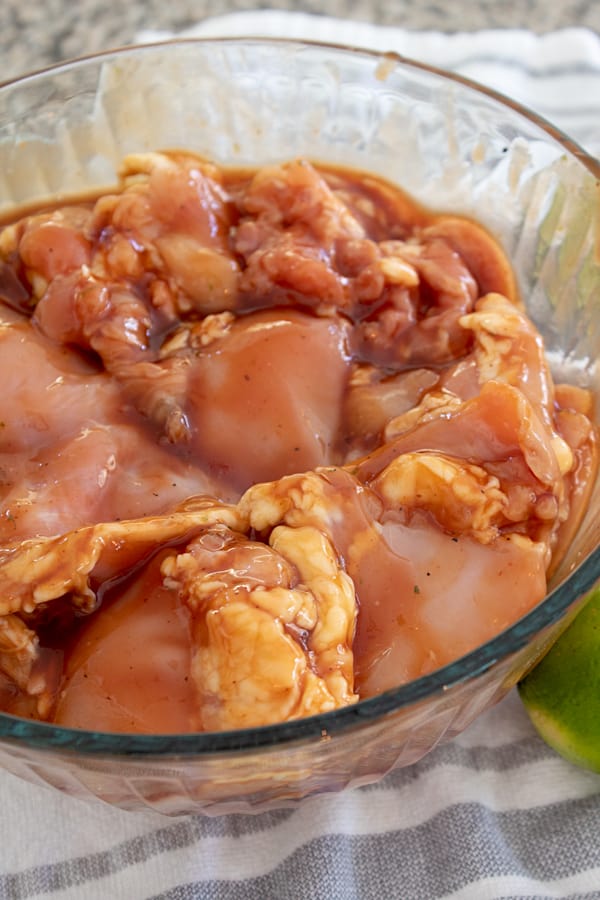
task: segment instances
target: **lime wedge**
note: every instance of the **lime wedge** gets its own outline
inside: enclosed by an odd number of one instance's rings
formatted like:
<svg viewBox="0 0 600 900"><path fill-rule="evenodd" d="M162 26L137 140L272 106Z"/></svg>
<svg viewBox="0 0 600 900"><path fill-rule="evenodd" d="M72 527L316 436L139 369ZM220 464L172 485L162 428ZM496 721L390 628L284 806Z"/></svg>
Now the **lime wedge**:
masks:
<svg viewBox="0 0 600 900"><path fill-rule="evenodd" d="M600 772L600 588L596 588L584 607L552 648L519 685L519 693L533 724L543 739L560 754L575 764Z"/></svg>

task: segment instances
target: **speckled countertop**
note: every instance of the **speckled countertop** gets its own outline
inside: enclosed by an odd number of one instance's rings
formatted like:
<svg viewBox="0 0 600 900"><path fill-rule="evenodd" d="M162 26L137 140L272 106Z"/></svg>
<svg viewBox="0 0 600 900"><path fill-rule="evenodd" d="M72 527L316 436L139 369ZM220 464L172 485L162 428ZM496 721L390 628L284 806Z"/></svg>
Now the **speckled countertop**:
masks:
<svg viewBox="0 0 600 900"><path fill-rule="evenodd" d="M414 29L434 29L442 31L466 31L497 27L526 28L541 33L567 26L584 26L600 33L600 3L594 0L425 0L273 0L269 3L257 3L250 0L170 0L78 0L0 0L0 80L5 80L57 61L133 42L137 33L143 29L183 30L205 17L265 6L338 16Z"/></svg>

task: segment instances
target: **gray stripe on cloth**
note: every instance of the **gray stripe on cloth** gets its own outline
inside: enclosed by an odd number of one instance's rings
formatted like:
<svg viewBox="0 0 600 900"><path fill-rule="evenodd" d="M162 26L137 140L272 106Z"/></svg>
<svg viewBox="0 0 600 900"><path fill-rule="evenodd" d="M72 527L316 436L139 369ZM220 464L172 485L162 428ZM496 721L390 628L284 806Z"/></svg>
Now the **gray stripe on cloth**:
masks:
<svg viewBox="0 0 600 900"><path fill-rule="evenodd" d="M170 900L198 896L205 898L237 897L252 900L272 896L292 900L297 879L303 877L303 895L326 900L353 898L380 900L381 894L373 891L383 884L406 884L405 900L433 900L446 892L488 877L513 874L545 879L568 877L600 865L600 844L589 837L600 833L600 804L597 796L533 809L499 813L479 803L465 803L446 808L421 825L382 834L361 836L331 833L309 841L286 856L268 875L242 881L209 881L179 886L178 893L157 894L155 900ZM243 833L248 817L228 816L216 821L194 816L146 836L127 841L112 850L0 877L0 898L19 900L84 885L143 863L151 857L191 847L206 835L207 823L219 824L225 834ZM299 814L298 810L259 816L272 832L264 837L273 841L274 853L285 854L285 848L277 843L277 825L284 817Z"/></svg>
<svg viewBox="0 0 600 900"><path fill-rule="evenodd" d="M122 871L162 853L191 846L203 838L228 836L233 837L262 832L274 832L277 827L296 812L292 808L255 815L229 815L215 818L195 816L169 824L153 833L128 840L106 851L65 860L56 863L33 867L18 873L0 876L0 898L22 900L36 894L52 892L75 885L82 884ZM435 755L426 757L417 765L392 772L382 781L363 787L361 791L385 791L396 789L425 777L439 767L446 765L461 765L473 771L488 771L505 772L552 756L552 751L541 741L528 738L511 744L493 748L482 746L464 748L454 742L437 748Z"/></svg>
<svg viewBox="0 0 600 900"><path fill-rule="evenodd" d="M321 900L440 900L450 893L493 877L519 876L544 882L584 873L600 863L600 847L594 839L600 828L600 807L596 797L537 810L497 814L478 804L460 805L443 811L429 822L414 829L389 834L360 836L337 835L318 838L306 843L264 876L248 880L189 882L153 896L148 900L292 900L300 896ZM600 890L569 895L568 900L598 900ZM555 900L556 892L537 895L538 900Z"/></svg>
<svg viewBox="0 0 600 900"><path fill-rule="evenodd" d="M295 813L292 809L264 813L260 816L227 816L211 819L200 816L192 816L148 834L130 839L108 850L35 867L13 874L0 875L0 899L5 900L22 900L38 894L48 894L94 881L143 863L153 857L192 846L204 837L233 836L272 830Z"/></svg>

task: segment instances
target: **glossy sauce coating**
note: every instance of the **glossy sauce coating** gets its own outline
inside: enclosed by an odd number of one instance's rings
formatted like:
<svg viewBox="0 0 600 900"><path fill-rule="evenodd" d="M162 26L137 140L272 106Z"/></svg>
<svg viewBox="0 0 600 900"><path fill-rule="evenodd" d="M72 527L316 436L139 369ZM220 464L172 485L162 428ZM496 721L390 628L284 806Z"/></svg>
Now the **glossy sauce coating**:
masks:
<svg viewBox="0 0 600 900"><path fill-rule="evenodd" d="M255 726L339 708L424 674L466 653L504 629L544 597L548 572L581 516L597 458L589 394L553 383L540 337L521 309L508 260L485 230L469 220L427 213L399 190L367 174L320 168L302 160L252 171L223 170L192 155L156 153L127 157L118 192L21 216L0 231L0 416L0 701L7 711L105 731L178 732Z"/></svg>

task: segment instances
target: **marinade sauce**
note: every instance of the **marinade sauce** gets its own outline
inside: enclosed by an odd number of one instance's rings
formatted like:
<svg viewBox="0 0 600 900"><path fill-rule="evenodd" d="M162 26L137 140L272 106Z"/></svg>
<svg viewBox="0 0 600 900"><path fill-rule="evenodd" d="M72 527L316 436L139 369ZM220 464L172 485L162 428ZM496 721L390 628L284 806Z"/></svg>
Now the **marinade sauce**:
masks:
<svg viewBox="0 0 600 900"><path fill-rule="evenodd" d="M374 175L295 160L252 170L229 170L185 152L134 154L123 161L120 185L106 194L20 211L0 227L0 706L8 712L103 731L178 732L255 726L328 711L409 681L463 655L509 626L545 596L547 579L582 516L597 463L591 395L577 386L554 385L540 336L520 304L510 263L489 233L471 219L426 211L405 193Z"/></svg>

